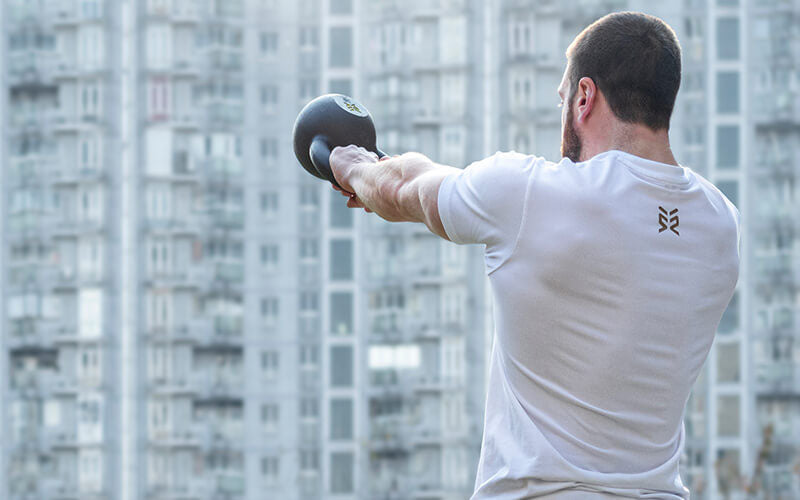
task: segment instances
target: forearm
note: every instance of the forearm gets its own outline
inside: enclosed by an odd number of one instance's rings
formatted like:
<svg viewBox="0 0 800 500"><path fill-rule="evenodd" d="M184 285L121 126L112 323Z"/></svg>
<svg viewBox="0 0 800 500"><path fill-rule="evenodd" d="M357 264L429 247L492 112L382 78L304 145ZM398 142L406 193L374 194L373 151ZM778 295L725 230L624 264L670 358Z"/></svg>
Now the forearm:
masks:
<svg viewBox="0 0 800 500"><path fill-rule="evenodd" d="M351 170L348 180L362 204L386 220L394 222L408 221L413 222L425 222L425 215L421 200L422 195L417 180L422 176L447 167L435 163L420 153L407 153L402 155L373 164L359 164Z"/></svg>

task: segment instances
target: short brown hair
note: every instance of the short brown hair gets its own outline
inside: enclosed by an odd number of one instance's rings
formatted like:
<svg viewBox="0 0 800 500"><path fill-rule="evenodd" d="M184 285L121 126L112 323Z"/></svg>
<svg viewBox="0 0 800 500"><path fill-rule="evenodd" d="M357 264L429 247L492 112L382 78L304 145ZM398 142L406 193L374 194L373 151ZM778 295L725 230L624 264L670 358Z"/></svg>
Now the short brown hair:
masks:
<svg viewBox="0 0 800 500"><path fill-rule="evenodd" d="M570 45L567 50L570 97L574 96L579 80L584 77L590 77L607 100L612 111L617 118L625 122L643 124L654 130L668 128L681 77L681 48L672 28L656 17L636 12L619 12L606 15L585 28Z"/></svg>

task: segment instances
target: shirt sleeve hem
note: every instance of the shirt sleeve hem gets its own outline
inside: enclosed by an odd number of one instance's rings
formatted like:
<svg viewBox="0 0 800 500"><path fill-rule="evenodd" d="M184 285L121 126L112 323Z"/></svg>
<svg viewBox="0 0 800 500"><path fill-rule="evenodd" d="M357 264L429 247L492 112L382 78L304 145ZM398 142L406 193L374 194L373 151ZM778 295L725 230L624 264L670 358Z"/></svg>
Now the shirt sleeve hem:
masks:
<svg viewBox="0 0 800 500"><path fill-rule="evenodd" d="M446 234L451 241L458 244L463 244L463 241L456 235L455 228L452 227L451 223L450 198L452 194L455 177L461 172L455 172L444 177L440 185L438 193L437 203L440 219Z"/></svg>

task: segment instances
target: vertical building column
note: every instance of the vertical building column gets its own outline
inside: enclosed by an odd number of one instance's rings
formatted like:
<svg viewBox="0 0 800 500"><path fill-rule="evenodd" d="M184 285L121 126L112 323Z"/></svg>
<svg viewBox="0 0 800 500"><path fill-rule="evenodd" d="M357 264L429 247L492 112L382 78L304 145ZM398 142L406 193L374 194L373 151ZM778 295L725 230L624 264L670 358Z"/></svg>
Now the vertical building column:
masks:
<svg viewBox="0 0 800 500"><path fill-rule="evenodd" d="M362 409L361 382L363 336L358 319L360 296L358 289L359 231L351 210L344 208L344 200L324 184L321 199L324 213L322 234L324 283L323 287L322 386L321 408L322 420L329 425L322 429L322 462L323 496L338 499L359 498L361 461L360 437ZM322 13L322 84L324 91L351 95L358 99L358 74L359 55L355 47L358 41L357 0L322 0L321 5Z"/></svg>
<svg viewBox="0 0 800 500"><path fill-rule="evenodd" d="M708 62L706 84L708 123L708 137L712 138L707 152L709 179L745 214L745 208L740 193L746 132L742 104L744 73L744 55L742 1L709 1L707 33ZM748 411L750 395L747 380L748 375L744 355L748 352L747 331L740 322L728 331L719 330L708 358L709 407L709 454L706 465L710 498L717 496L720 481L736 483L739 476L750 477L751 471L747 442ZM746 291L743 285L740 271L740 279L734 296L725 314L740 317ZM742 258L742 269L746 265Z"/></svg>
<svg viewBox="0 0 800 500"><path fill-rule="evenodd" d="M139 500L139 496L138 397L139 393L137 333L138 323L137 226L137 208L139 204L137 189L137 63L137 1L123 0L120 5L119 79L120 83L119 136L121 208L120 216L117 221L120 235L118 305L120 313L118 329L119 335L120 425L119 429L120 449L119 491L121 500Z"/></svg>

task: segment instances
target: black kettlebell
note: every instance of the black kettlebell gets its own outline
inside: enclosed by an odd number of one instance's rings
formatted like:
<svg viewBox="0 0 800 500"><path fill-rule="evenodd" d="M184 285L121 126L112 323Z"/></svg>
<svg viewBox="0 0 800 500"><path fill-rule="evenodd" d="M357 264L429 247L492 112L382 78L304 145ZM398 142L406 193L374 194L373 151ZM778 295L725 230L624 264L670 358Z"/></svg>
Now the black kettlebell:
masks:
<svg viewBox="0 0 800 500"><path fill-rule="evenodd" d="M318 97L306 104L297 117L293 131L293 141L295 154L302 167L311 174L321 179L326 180L341 188L334 178L330 165L329 158L331 151L336 147L354 144L375 153L381 158L387 155L376 148L376 132L372 117L364 106L348 96L340 94L327 94Z"/></svg>

